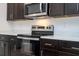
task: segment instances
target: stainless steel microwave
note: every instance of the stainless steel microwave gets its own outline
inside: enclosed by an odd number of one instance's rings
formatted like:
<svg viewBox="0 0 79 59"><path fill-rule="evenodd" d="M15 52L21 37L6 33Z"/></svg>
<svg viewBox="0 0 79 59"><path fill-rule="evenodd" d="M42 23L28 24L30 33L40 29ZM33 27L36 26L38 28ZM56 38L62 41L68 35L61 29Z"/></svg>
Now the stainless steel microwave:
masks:
<svg viewBox="0 0 79 59"><path fill-rule="evenodd" d="M38 16L47 15L47 3L29 3L27 4L28 3L24 4L24 9L25 13L24 11L24 17L31 16Z"/></svg>

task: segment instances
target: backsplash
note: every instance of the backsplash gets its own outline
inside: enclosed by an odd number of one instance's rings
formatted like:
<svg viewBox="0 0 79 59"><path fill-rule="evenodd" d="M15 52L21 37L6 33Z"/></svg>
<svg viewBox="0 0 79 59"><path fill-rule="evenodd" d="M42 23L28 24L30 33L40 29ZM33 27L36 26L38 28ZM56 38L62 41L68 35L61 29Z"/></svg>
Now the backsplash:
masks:
<svg viewBox="0 0 79 59"><path fill-rule="evenodd" d="M27 34L31 34L31 26L34 25L46 25L44 26L49 25L54 25L55 28L54 29L55 32L53 33L56 35L63 35L70 36L68 35L75 36L79 36L79 17L69 17L65 18L55 18L43 19L29 20L23 21L19 21L9 22L11 26L12 26L15 33L22 33Z"/></svg>

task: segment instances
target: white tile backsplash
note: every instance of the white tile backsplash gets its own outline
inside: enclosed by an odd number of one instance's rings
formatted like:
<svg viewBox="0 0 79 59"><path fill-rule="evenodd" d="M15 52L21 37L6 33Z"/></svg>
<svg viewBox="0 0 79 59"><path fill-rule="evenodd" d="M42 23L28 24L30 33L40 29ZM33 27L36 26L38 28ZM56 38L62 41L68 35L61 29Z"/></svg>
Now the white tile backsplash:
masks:
<svg viewBox="0 0 79 59"><path fill-rule="evenodd" d="M24 22L20 24L17 20L17 22L15 21L17 23L13 23L13 25L12 25L15 32L20 33L31 34L31 26L34 25L45 25L46 24L47 25L54 25L54 34L57 35L64 35L68 36L66 35L70 36L68 35L75 36L79 36L79 19L78 21L79 17L69 17L67 18L54 18L46 19L36 20L32 20L28 21L30 20L26 21L28 20L24 21L27 23L24 23ZM43 23L44 21L44 24ZM45 23L45 22L46 22L47 23Z"/></svg>

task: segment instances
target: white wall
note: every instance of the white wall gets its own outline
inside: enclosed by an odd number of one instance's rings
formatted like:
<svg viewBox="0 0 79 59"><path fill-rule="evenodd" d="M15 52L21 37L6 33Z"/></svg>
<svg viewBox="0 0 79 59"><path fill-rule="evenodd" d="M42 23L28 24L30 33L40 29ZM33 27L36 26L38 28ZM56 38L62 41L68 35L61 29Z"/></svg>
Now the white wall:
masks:
<svg viewBox="0 0 79 59"><path fill-rule="evenodd" d="M5 3L0 3L0 32L10 32L11 30L11 28L9 24L6 20L7 20L7 16L6 18L7 14L7 4Z"/></svg>

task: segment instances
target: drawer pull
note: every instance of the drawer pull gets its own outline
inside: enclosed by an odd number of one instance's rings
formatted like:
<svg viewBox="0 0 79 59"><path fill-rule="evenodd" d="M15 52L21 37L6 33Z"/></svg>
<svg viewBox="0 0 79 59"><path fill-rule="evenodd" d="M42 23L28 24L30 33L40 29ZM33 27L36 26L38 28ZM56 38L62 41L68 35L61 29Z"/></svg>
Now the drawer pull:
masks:
<svg viewBox="0 0 79 59"><path fill-rule="evenodd" d="M52 46L52 44L47 43L43 44L47 46Z"/></svg>
<svg viewBox="0 0 79 59"><path fill-rule="evenodd" d="M75 47L72 47L72 49L77 50L79 50L79 48Z"/></svg>

